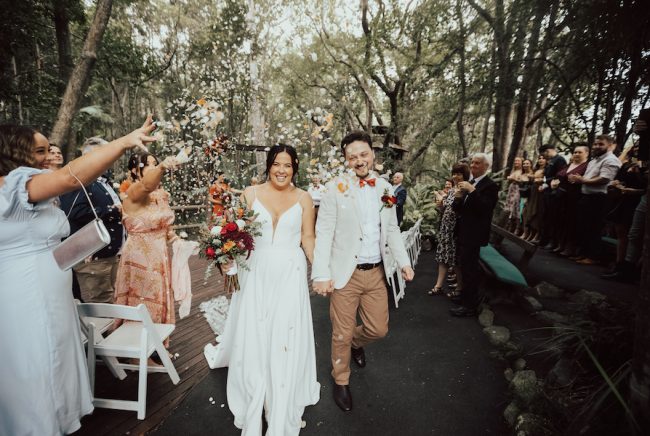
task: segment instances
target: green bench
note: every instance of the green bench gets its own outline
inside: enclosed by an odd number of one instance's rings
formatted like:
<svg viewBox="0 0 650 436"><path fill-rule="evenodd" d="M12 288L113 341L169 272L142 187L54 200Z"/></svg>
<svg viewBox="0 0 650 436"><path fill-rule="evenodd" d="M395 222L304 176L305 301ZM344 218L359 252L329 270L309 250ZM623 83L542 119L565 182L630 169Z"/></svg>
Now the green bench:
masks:
<svg viewBox="0 0 650 436"><path fill-rule="evenodd" d="M602 242L610 246L616 247L618 244L618 240L614 238L606 236L602 236L601 239Z"/></svg>
<svg viewBox="0 0 650 436"><path fill-rule="evenodd" d="M500 248L503 239L507 239L511 243L521 250L521 255L516 264L517 268L524 274L527 272L528 264L538 249L538 245L531 243L500 227L493 223L491 226L492 234L492 238L491 240L496 248Z"/></svg>
<svg viewBox="0 0 650 436"><path fill-rule="evenodd" d="M518 268L515 266L500 253L490 244L480 248L480 258L481 264L486 271L500 281L506 283L516 286L524 287L528 287L528 284L525 278Z"/></svg>

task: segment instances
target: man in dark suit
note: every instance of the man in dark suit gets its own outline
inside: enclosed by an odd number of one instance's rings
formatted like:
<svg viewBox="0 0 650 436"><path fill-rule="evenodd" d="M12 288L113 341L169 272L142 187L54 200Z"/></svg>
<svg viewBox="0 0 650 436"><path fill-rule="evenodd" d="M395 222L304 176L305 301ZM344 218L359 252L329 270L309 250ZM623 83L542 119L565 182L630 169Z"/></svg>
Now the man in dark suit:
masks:
<svg viewBox="0 0 650 436"><path fill-rule="evenodd" d="M92 258L73 267L82 294L87 302L112 303L114 299L114 289L118 265L118 254L123 243L124 231L121 221L121 203L119 197L111 187L107 177L103 176L85 187L98 216L103 222L110 234L111 242L101 250L94 254ZM70 233L73 234L95 218L92 208L82 189L64 194L60 198L61 203L60 208L67 214L70 225ZM92 152L93 148L107 142L99 138L89 138L82 148L82 154Z"/></svg>
<svg viewBox="0 0 650 436"><path fill-rule="evenodd" d="M396 210L398 225L401 225L403 219L404 211L404 205L406 201L407 196L407 192L405 188L402 184L404 176L401 172L396 172L393 176L392 182L394 189L394 195L397 199Z"/></svg>
<svg viewBox="0 0 650 436"><path fill-rule="evenodd" d="M453 206L458 215L457 230L459 258L462 275L462 293L454 302L459 303L459 307L450 309L450 313L454 316L460 317L473 316L477 315L480 300L479 295L480 269L479 261L480 247L488 244L491 226L493 211L498 199L498 185L486 175L490 165L489 157L482 153L478 153L472 156L470 167L471 176L469 181L459 182Z"/></svg>

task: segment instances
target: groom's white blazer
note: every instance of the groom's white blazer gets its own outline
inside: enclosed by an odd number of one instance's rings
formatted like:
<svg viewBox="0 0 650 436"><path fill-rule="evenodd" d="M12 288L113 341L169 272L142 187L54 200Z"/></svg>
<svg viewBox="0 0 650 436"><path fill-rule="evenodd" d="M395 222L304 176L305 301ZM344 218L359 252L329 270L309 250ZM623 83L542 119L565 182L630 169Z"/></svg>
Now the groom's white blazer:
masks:
<svg viewBox="0 0 650 436"><path fill-rule="evenodd" d="M359 212L355 195L361 188L353 182L357 179L337 178L327 184L327 189L321 200L316 227L316 242L312 272L312 279L319 280L334 280L334 289L341 289L349 282L356 267L361 248L362 230ZM376 213L380 214L380 244L382 260L390 252L397 262L400 268L411 265L397 222L395 207L388 208L382 207L381 197L386 189L393 196L393 188L388 182L377 176L375 189L379 200L379 206Z"/></svg>

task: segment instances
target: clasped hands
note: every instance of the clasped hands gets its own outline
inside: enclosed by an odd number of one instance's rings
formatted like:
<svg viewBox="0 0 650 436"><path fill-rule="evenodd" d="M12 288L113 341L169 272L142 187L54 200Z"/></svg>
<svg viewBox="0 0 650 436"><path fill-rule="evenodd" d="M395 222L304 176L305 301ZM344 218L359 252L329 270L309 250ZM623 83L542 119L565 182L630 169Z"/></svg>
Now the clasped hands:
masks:
<svg viewBox="0 0 650 436"><path fill-rule="evenodd" d="M325 280L323 281L313 281L313 290L318 294L322 296L327 296L334 291L334 280ZM402 278L406 281L412 281L415 274L413 270L410 266L404 266L401 271Z"/></svg>
<svg viewBox="0 0 650 436"><path fill-rule="evenodd" d="M476 189L474 185L466 181L462 181L457 184L457 186L461 191L469 193L473 192Z"/></svg>

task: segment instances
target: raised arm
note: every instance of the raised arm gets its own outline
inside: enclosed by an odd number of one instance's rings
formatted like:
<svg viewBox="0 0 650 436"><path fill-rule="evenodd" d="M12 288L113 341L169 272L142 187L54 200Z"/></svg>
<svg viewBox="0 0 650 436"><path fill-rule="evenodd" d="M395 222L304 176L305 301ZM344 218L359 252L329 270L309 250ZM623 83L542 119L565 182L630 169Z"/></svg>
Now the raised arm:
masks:
<svg viewBox="0 0 650 436"><path fill-rule="evenodd" d="M167 169L175 169L178 165L176 158L172 156L168 156L165 160L153 168L145 172L141 180L131 185L127 191L127 199L124 204L131 202L141 204L148 204L149 194L158 188L162 179L162 177Z"/></svg>
<svg viewBox="0 0 650 436"><path fill-rule="evenodd" d="M315 210L311 196L303 192L301 195L300 203L303 210L302 217L302 224L301 239L302 247L309 262L313 263L314 258L315 240Z"/></svg>
<svg viewBox="0 0 650 436"><path fill-rule="evenodd" d="M80 180L83 185L88 185L107 170L127 150L137 147L144 147L145 143L153 142L157 139L148 135L155 129L150 115L141 127L127 135L102 146L72 161L62 168L53 172L36 175L26 184L29 195L29 201L35 203L81 188L75 176Z"/></svg>

